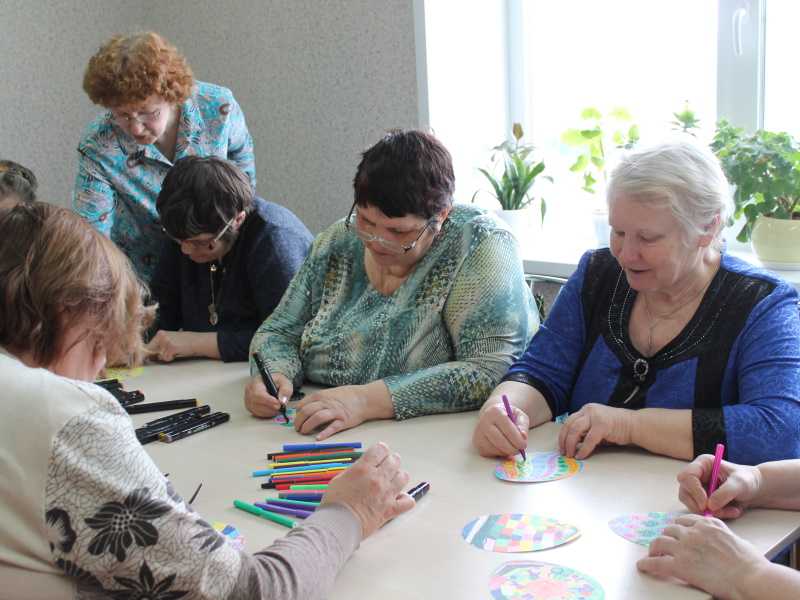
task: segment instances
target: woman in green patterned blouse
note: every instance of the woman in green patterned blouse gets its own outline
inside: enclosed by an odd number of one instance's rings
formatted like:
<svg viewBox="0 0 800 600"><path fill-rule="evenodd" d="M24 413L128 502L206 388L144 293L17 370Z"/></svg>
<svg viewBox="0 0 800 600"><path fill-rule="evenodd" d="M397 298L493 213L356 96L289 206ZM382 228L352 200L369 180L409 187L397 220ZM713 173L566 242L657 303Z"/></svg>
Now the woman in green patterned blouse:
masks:
<svg viewBox="0 0 800 600"><path fill-rule="evenodd" d="M373 419L403 419L426 414L478 409L535 331L537 319L531 295L525 283L517 245L512 235L489 214L468 205L453 206L454 178L450 154L434 136L418 131L392 131L363 154L354 179L355 202L346 220L339 221L320 234L276 309L257 331L251 343L251 352L260 352L274 376L279 398L270 395L256 372L244 391L247 410L259 417L273 417L304 379L331 387L308 395L298 406L294 428L306 434L318 431L318 440Z"/></svg>

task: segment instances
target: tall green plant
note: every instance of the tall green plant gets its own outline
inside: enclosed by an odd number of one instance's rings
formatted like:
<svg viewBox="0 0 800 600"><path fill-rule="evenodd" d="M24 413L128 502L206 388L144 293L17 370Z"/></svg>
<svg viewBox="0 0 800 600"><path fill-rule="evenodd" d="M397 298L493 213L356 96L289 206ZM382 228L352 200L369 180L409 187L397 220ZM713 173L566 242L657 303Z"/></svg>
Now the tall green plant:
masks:
<svg viewBox="0 0 800 600"><path fill-rule="evenodd" d="M800 219L800 144L789 134L759 130L752 134L746 134L742 129L734 127L725 119L718 121L716 131L711 147L720 160L728 181L736 186L734 201L736 208L734 218L745 217L745 224L737 236L738 240L744 242L750 239L754 223L760 215L780 219Z"/></svg>
<svg viewBox="0 0 800 600"><path fill-rule="evenodd" d="M619 107L612 109L605 117L597 108L587 107L581 113L581 118L584 122L583 127L569 129L562 134L562 142L568 146L579 149L579 154L569 171L581 174L583 181L582 190L592 194L596 193L595 185L601 180L605 183L607 179L606 169L607 159L607 150L611 147L629 149L634 147L640 138L639 129L626 109Z"/></svg>
<svg viewBox="0 0 800 600"><path fill-rule="evenodd" d="M491 184L494 195L504 210L517 210L528 206L534 199L531 189L537 177L542 174L545 169L544 161L537 162L532 156L534 145L522 143L524 132L520 123L514 123L512 129L513 141L507 140L493 148L492 163L498 162L498 156L502 157L503 170L500 176L496 177L486 169L480 168L479 170ZM544 198L540 198L540 213L543 222L546 212L546 203ZM553 181L547 175L541 177ZM477 192L473 196L473 201Z"/></svg>

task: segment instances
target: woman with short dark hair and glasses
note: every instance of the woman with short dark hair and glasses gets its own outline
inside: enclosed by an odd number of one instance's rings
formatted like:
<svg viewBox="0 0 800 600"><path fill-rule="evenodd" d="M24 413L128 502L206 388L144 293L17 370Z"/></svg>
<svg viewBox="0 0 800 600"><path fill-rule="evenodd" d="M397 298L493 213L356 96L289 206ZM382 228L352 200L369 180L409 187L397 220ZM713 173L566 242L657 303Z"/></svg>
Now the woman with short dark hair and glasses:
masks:
<svg viewBox="0 0 800 600"><path fill-rule="evenodd" d="M158 219L155 203L165 175L176 160L189 155L222 157L234 162L246 173L254 188L256 180L253 144L242 110L230 89L196 80L184 56L157 32L143 32L130 35L116 35L103 44L90 60L84 74L83 87L92 102L106 109L90 123L78 146L78 168L73 201L75 210L100 232L113 240L131 260L138 274L149 283L152 279L164 237Z"/></svg>
<svg viewBox="0 0 800 600"><path fill-rule="evenodd" d="M348 216L317 236L309 255L278 306L253 337L250 351L260 351L278 386L278 399L270 395L257 375L245 387L245 404L254 416L273 417L304 379L330 387L306 396L298 406L294 428L306 434L318 431L318 440L373 419L404 419L421 415L477 409L530 339L538 323L532 297L526 286L516 240L494 217L470 205L453 205L454 179L450 153L434 136L423 132L394 130L363 154L354 179L355 202Z"/></svg>
<svg viewBox="0 0 800 600"><path fill-rule="evenodd" d="M154 298L159 304L156 332L148 347L158 360L170 361L178 357L206 357L232 361L246 360L250 341L258 326L271 314L308 252L312 237L305 225L288 209L255 196L248 177L233 163L216 157L186 157L177 161L165 178L156 206L167 240L164 246L151 287Z"/></svg>

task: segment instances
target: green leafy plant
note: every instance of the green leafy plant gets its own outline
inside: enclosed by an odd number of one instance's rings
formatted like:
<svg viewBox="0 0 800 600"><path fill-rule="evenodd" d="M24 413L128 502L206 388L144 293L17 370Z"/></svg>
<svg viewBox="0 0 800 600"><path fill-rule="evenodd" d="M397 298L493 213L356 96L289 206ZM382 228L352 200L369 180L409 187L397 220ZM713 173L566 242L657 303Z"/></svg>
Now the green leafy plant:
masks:
<svg viewBox="0 0 800 600"><path fill-rule="evenodd" d="M479 169L492 186L493 194L504 210L518 210L526 207L535 199L531 189L537 177L541 175L545 169L544 161L536 161L532 155L534 149L533 145L522 143L524 132L522 126L518 123L514 123L512 129L513 141L507 140L493 148L493 153L491 158L493 165L502 159L503 169L501 176L496 177L486 169ZM546 203L544 198L540 198L540 209L542 222L546 212ZM542 174L542 178L552 181L550 177ZM473 195L473 200L478 192Z"/></svg>
<svg viewBox="0 0 800 600"><path fill-rule="evenodd" d="M737 236L738 241L746 242L750 239L755 221L762 215L778 219L800 219L800 144L789 134L761 130L748 134L723 119L718 122L711 148L719 158L728 181L736 186L734 197L735 209L734 218L745 217L745 224Z"/></svg>
<svg viewBox="0 0 800 600"><path fill-rule="evenodd" d="M696 135L693 130L699 129L700 125L700 121L697 117L695 113L691 110L687 100L682 111L673 113L675 120L672 121L673 130L680 131L696 137Z"/></svg>
<svg viewBox="0 0 800 600"><path fill-rule="evenodd" d="M592 194L596 193L595 185L601 180L605 183L607 179L606 167L608 155L607 150L611 148L629 149L634 147L640 138L639 129L626 109L619 107L613 109L605 116L595 107L587 107L581 113L581 118L584 122L583 127L569 129L562 134L562 142L568 146L579 149L579 154L569 171L581 174L583 181L582 190Z"/></svg>

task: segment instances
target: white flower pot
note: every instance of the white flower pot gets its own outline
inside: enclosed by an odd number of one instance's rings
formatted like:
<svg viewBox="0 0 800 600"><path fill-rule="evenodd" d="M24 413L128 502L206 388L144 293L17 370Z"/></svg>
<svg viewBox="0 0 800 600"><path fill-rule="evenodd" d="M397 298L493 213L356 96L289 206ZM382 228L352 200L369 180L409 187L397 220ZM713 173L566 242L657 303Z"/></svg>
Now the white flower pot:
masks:
<svg viewBox="0 0 800 600"><path fill-rule="evenodd" d="M760 216L756 221L752 230L751 243L754 252L765 267L778 270L800 270L800 220L789 220Z"/></svg>
<svg viewBox="0 0 800 600"><path fill-rule="evenodd" d="M498 210L497 214L509 227L511 231L520 242L531 237L541 229L541 218L540 214L527 208L516 210Z"/></svg>

